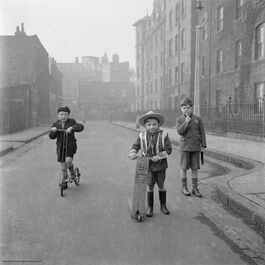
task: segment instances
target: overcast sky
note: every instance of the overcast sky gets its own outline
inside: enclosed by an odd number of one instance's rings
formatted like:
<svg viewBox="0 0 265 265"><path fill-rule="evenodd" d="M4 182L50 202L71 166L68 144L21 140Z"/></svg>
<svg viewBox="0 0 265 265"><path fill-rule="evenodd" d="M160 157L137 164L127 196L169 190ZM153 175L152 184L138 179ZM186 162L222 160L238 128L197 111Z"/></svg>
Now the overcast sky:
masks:
<svg viewBox="0 0 265 265"><path fill-rule="evenodd" d="M54 57L59 62L73 62L75 57L89 55L101 57L106 51L110 59L113 53L119 53L121 61L129 61L132 66L134 66L135 58L135 32L132 24L142 17L146 15L148 9L149 15L152 11L152 6L153 0L49 0L0 0L1 20L0 35L13 35L17 26L24 22L25 28L27 35L32 35L36 34L50 55Z"/></svg>

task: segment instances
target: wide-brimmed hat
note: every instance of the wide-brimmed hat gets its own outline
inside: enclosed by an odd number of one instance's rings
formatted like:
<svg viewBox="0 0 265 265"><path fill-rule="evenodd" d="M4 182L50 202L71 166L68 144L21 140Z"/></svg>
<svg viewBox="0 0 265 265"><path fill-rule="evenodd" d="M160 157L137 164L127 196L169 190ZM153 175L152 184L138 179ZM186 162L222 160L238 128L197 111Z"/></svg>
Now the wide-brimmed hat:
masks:
<svg viewBox="0 0 265 265"><path fill-rule="evenodd" d="M156 113L152 111L150 111L140 116L138 120L140 125L143 126L145 126L145 121L148 119L153 118L158 120L160 125L162 125L164 123L165 119L163 115L159 113Z"/></svg>

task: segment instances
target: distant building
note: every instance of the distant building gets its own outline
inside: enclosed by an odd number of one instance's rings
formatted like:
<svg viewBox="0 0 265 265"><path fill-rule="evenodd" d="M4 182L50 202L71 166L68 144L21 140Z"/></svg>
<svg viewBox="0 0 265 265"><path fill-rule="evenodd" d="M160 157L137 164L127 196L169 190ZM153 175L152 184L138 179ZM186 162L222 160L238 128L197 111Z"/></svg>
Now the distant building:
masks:
<svg viewBox="0 0 265 265"><path fill-rule="evenodd" d="M27 36L25 32L23 23L22 22L21 29L18 26L14 36L0 36L0 51L1 55L0 80L1 116L1 122L4 123L4 129L3 133L11 132L31 126L35 126L42 123L48 123L50 115L49 104L49 58L48 53L36 35L31 36Z"/></svg>
<svg viewBox="0 0 265 265"><path fill-rule="evenodd" d="M82 71L83 67L81 63L80 64L77 57L74 63L57 63L57 66L59 70L63 75L63 104L69 106L73 115L73 116L78 117L79 113L79 84L81 79Z"/></svg>
<svg viewBox="0 0 265 265"><path fill-rule="evenodd" d="M99 57L89 56L82 56L82 78L84 78L89 81L101 81L101 76L100 61Z"/></svg>
<svg viewBox="0 0 265 265"><path fill-rule="evenodd" d="M125 90L133 86L130 80L131 73L129 69L129 62L119 62L119 57L117 54L113 55L112 61L110 63L106 54L100 60L99 57L89 56L83 56L80 63L77 57L74 63L57 63L59 69L63 74L63 92L64 104L69 106L74 116L80 119L83 119L84 113L84 108L83 103L86 102L83 97L84 93L80 96L80 91L84 89L84 87L90 87L93 85L102 90L97 95L104 98L105 95L101 94L104 85L101 83L106 83L105 88L117 87L117 89L121 88L124 84ZM126 109L131 109L131 105L126 102ZM126 101L128 97L131 101L133 96L126 96ZM131 94L127 91L127 95L131 95ZM105 106L97 106L97 108L103 107ZM110 92L106 90L107 95Z"/></svg>
<svg viewBox="0 0 265 265"><path fill-rule="evenodd" d="M80 104L84 109L85 119L90 120L108 120L114 117L120 117L123 113L130 112L134 111L134 84L129 82L89 82L83 79L80 83Z"/></svg>
<svg viewBox="0 0 265 265"><path fill-rule="evenodd" d="M54 59L50 57L49 64L49 75L50 79L49 84L49 100L50 112L50 116L52 120L56 118L57 116L57 109L61 106L63 105L63 77L62 73L58 70L56 62Z"/></svg>
<svg viewBox="0 0 265 265"><path fill-rule="evenodd" d="M106 54L102 57L101 64L101 73L102 81L105 82L129 82L130 75L129 66L129 62L119 62L119 58L118 54L114 54L112 58L112 62L109 62Z"/></svg>

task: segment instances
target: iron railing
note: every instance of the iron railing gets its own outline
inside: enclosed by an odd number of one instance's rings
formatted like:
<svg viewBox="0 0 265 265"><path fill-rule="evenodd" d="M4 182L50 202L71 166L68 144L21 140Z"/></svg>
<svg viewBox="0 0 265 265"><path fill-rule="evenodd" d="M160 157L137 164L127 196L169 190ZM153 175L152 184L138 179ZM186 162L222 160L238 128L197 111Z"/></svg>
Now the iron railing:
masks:
<svg viewBox="0 0 265 265"><path fill-rule="evenodd" d="M209 131L225 134L229 133L229 132L245 134L263 137L265 137L265 103L264 98L260 98L255 101L243 103L233 103L229 101L227 103L212 107L206 105L200 108L200 115L203 121L205 129ZM164 110L160 112L165 116L166 120L165 125L171 127L176 125L176 118L181 115L181 110ZM132 112L122 113L116 114L113 118L117 120L125 121L136 122L137 115L140 115L147 111L139 111L137 112Z"/></svg>

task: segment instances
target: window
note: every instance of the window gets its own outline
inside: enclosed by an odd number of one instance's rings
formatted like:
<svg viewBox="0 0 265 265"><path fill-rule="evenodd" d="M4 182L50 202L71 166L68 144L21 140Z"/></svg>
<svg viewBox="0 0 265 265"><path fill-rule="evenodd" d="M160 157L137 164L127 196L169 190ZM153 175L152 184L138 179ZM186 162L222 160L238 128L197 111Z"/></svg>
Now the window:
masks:
<svg viewBox="0 0 265 265"><path fill-rule="evenodd" d="M179 36L177 34L175 37L175 53L177 53L179 48L178 49L179 43L178 45L179 40Z"/></svg>
<svg viewBox="0 0 265 265"><path fill-rule="evenodd" d="M157 60L157 56L155 56L155 72L157 72L158 63Z"/></svg>
<svg viewBox="0 0 265 265"><path fill-rule="evenodd" d="M182 84L185 80L185 63L182 63L181 66L181 71L180 80Z"/></svg>
<svg viewBox="0 0 265 265"><path fill-rule="evenodd" d="M152 72L153 69L153 63L152 58L150 62L150 68Z"/></svg>
<svg viewBox="0 0 265 265"><path fill-rule="evenodd" d="M163 78L164 77L160 76L160 88L162 91L163 87Z"/></svg>
<svg viewBox="0 0 265 265"><path fill-rule="evenodd" d="M155 93L157 93L157 79L155 79Z"/></svg>
<svg viewBox="0 0 265 265"><path fill-rule="evenodd" d="M126 98L126 90L124 88L122 91L122 98Z"/></svg>
<svg viewBox="0 0 265 265"><path fill-rule="evenodd" d="M255 83L254 92L254 113L257 114L261 114L263 110L263 105L264 103L263 98L265 94L265 82L258 82L260 83Z"/></svg>
<svg viewBox="0 0 265 265"><path fill-rule="evenodd" d="M140 96L140 89L138 85L137 84L136 96Z"/></svg>
<svg viewBox="0 0 265 265"><path fill-rule="evenodd" d="M185 16L186 9L185 4L185 0L181 0L181 16Z"/></svg>
<svg viewBox="0 0 265 265"><path fill-rule="evenodd" d="M172 9L169 13L169 30L172 30L173 26L173 11Z"/></svg>
<svg viewBox="0 0 265 265"><path fill-rule="evenodd" d="M186 38L185 34L186 36L185 29L184 27L181 32L181 49L185 49L186 45L186 39L184 38Z"/></svg>
<svg viewBox="0 0 265 265"><path fill-rule="evenodd" d="M163 51L161 51L160 56L160 63L162 66L163 62Z"/></svg>
<svg viewBox="0 0 265 265"><path fill-rule="evenodd" d="M256 52L255 57L257 59L264 58L264 31L265 23L264 23L260 25L256 28L256 39L255 48Z"/></svg>
<svg viewBox="0 0 265 265"><path fill-rule="evenodd" d="M178 66L176 66L175 69L175 83L178 83Z"/></svg>
<svg viewBox="0 0 265 265"><path fill-rule="evenodd" d="M219 6L217 10L217 32L223 30L223 7L221 6Z"/></svg>
<svg viewBox="0 0 265 265"><path fill-rule="evenodd" d="M157 100L155 100L155 109L157 109Z"/></svg>
<svg viewBox="0 0 265 265"><path fill-rule="evenodd" d="M152 81L150 83L150 94L153 94L153 90Z"/></svg>
<svg viewBox="0 0 265 265"><path fill-rule="evenodd" d="M168 83L170 87L172 84L172 73L171 69L169 69L168 76Z"/></svg>
<svg viewBox="0 0 265 265"><path fill-rule="evenodd" d="M174 40L170 39L169 44L169 56L172 56L172 45L173 41Z"/></svg>
<svg viewBox="0 0 265 265"><path fill-rule="evenodd" d="M206 75L206 56L202 56L201 61L201 73L202 77L205 77Z"/></svg>
<svg viewBox="0 0 265 265"><path fill-rule="evenodd" d="M236 19L237 19L241 18L243 15L243 5L245 4L245 0L236 0L236 17L235 15Z"/></svg>
<svg viewBox="0 0 265 265"><path fill-rule="evenodd" d="M179 4L177 3L175 7L175 24L177 24L179 19Z"/></svg>
<svg viewBox="0 0 265 265"><path fill-rule="evenodd" d="M207 25L208 24L204 23L201 30L201 35L202 33L201 37L203 41L207 39Z"/></svg>
<svg viewBox="0 0 265 265"><path fill-rule="evenodd" d="M163 28L161 26L160 33L160 40L162 44L163 41Z"/></svg>
<svg viewBox="0 0 265 265"><path fill-rule="evenodd" d="M223 68L223 53L222 49L218 49L216 55L216 73L218 74L222 72Z"/></svg>
<svg viewBox="0 0 265 265"><path fill-rule="evenodd" d="M235 68L237 69L239 66L240 60L242 53L242 44L241 40L238 40L235 45Z"/></svg>
<svg viewBox="0 0 265 265"><path fill-rule="evenodd" d="M158 40L158 36L156 32L155 37L155 47L157 50Z"/></svg>

